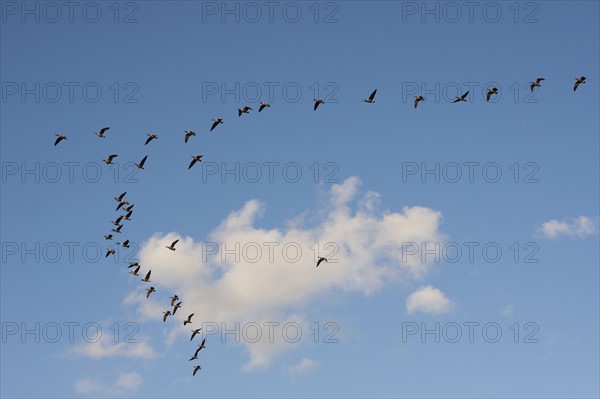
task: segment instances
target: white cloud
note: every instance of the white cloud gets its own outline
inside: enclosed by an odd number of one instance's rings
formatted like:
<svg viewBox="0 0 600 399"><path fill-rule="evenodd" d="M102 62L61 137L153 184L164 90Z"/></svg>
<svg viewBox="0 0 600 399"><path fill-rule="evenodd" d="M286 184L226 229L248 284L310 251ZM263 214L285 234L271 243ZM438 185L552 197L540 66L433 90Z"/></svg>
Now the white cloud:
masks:
<svg viewBox="0 0 600 399"><path fill-rule="evenodd" d="M570 219L564 219L560 221L553 219L542 224L537 233L546 238L556 238L560 236L567 236L583 238L593 234L597 231L597 221L590 217L584 216L579 216L578 218Z"/></svg>
<svg viewBox="0 0 600 399"><path fill-rule="evenodd" d="M77 381L75 385L75 389L77 393L82 394L88 394L104 392L110 388L97 381L89 378L85 378Z"/></svg>
<svg viewBox="0 0 600 399"><path fill-rule="evenodd" d="M508 318L512 317L514 313L515 307L514 305L506 305L503 309L502 311L502 315Z"/></svg>
<svg viewBox="0 0 600 399"><path fill-rule="evenodd" d="M70 354L97 359L119 357L142 359L151 359L156 357L157 355L153 348L141 337L137 337L137 342L122 342L115 343L112 336L106 334L101 336L99 340L95 342L86 342L76 345L69 350Z"/></svg>
<svg viewBox="0 0 600 399"><path fill-rule="evenodd" d="M425 313L438 314L447 313L451 311L453 307L453 303L446 297L442 291L430 285L426 286L420 287L409 296L406 301L406 309L408 314L412 314L419 311Z"/></svg>
<svg viewBox="0 0 600 399"><path fill-rule="evenodd" d="M142 378L138 373L134 372L127 372L129 373L124 373L119 376L116 381L115 386L127 391L134 390L142 384Z"/></svg>
<svg viewBox="0 0 600 399"><path fill-rule="evenodd" d="M183 327L181 322L190 313L196 313L192 327L199 327L203 321L220 323L276 321L283 323L298 316L306 306L333 293L361 293L367 295L378 291L384 284L403 279L418 279L427 275L430 265L417 256L405 256L403 242L442 242L444 237L439 231L441 213L426 207L404 207L401 212L382 211L377 205L380 201L379 194L369 191L362 198L358 197L360 181L357 177L352 177L341 183L332 186L324 206L313 212L306 211L282 224L282 228L264 229L256 226L257 220L265 211L265 205L257 200L249 200L238 210L232 211L202 242L174 233L152 235L141 247L139 254L140 263L145 270L152 269L152 284L158 290L147 300L141 290L131 293L124 302L137 305L140 318L161 322L164 300L175 292L183 299L183 308L174 316L181 334L189 335L189 326ZM273 357L291 347L285 342L245 344L251 359L243 369L248 370L268 365ZM177 238L181 239L175 252L163 248ZM328 257L329 261L315 268L317 255ZM306 220L318 220L310 227L305 226Z"/></svg>
<svg viewBox="0 0 600 399"><path fill-rule="evenodd" d="M78 380L75 384L75 390L77 394L92 395L121 395L130 393L142 385L142 378L137 372L127 372L125 373L121 373L112 384L103 382L96 378L85 378Z"/></svg>
<svg viewBox="0 0 600 399"><path fill-rule="evenodd" d="M320 367L320 363L314 360L306 358L303 358L300 362L294 365L290 366L286 366L284 369L285 373L291 376L295 376L304 375L314 371Z"/></svg>

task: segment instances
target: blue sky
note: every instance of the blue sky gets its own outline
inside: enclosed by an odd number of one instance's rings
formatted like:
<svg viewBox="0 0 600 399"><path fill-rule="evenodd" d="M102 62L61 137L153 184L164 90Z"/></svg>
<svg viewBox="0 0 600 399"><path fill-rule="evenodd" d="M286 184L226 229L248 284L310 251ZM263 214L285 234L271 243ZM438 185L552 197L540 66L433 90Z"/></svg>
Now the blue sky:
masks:
<svg viewBox="0 0 600 399"><path fill-rule="evenodd" d="M61 3L1 1L1 157L2 161L1 240L2 397L597 397L599 393L599 115L599 4L591 1L475 2L472 16L463 2L273 2L272 16L264 2L107 2L77 3L71 12ZM104 240L117 216L115 197L123 192L134 206L132 218L111 241ZM146 301L146 284L126 273L129 260L139 260L142 275L150 269L156 292ZM202 327L208 342L196 361L188 361L198 344L182 321L193 312L193 329ZM161 318L175 292L181 297L182 308L164 324ZM282 334L284 324L301 330L302 338L297 343ZM315 268L314 242L330 261ZM238 322L240 338L210 329L218 325L233 330ZM501 90L488 104L484 99L487 87L494 85ZM527 85L540 76L546 79L532 94ZM271 343L266 338L269 323L279 323ZM467 102L451 104L455 96L469 90ZM588 80L573 93L575 78L583 75ZM101 162L110 154L119 154L112 167ZM237 107L252 106L250 114L237 117ZM360 102L377 88L374 105ZM257 324L262 329L261 341L251 343ZM148 154L144 171L131 166ZM133 245L128 251L113 243L128 239ZM92 135L104 126L110 127L104 139ZM194 130L197 135L184 144L184 130ZM414 110L413 97L421 94L427 98ZM204 159L188 171L192 154ZM180 238L175 253L163 247ZM56 132L69 138L54 147ZM120 249L113 257L103 256L108 247ZM326 102L313 112L316 95ZM213 118L225 121L210 133ZM160 138L145 146L149 132ZM257 113L262 99L272 106ZM192 378L193 364L203 368Z"/></svg>

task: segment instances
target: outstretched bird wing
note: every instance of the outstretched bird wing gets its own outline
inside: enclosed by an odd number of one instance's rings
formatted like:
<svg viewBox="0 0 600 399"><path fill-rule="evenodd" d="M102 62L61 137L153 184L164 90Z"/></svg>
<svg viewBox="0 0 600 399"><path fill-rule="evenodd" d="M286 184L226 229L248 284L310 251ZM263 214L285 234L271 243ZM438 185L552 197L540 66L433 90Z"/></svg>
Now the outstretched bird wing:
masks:
<svg viewBox="0 0 600 399"><path fill-rule="evenodd" d="M369 97L369 101L373 101L375 96L377 92L377 89L375 89L371 94Z"/></svg>
<svg viewBox="0 0 600 399"><path fill-rule="evenodd" d="M139 165L141 167L143 167L146 161L147 157L147 154L141 161Z"/></svg>

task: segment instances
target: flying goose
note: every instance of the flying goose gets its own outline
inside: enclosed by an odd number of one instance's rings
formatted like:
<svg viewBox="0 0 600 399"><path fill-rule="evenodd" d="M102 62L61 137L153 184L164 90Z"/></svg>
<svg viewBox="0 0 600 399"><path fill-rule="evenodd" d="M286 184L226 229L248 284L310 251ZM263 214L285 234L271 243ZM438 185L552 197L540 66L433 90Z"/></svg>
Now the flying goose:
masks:
<svg viewBox="0 0 600 399"><path fill-rule="evenodd" d="M533 92L535 86L536 87L541 87L541 81L545 80L545 78L537 78L535 82L530 82L530 91Z"/></svg>
<svg viewBox="0 0 600 399"><path fill-rule="evenodd" d="M425 98L423 96L419 95L420 96L415 96L414 105L414 107L416 110L419 103L419 102L424 101L425 101Z"/></svg>
<svg viewBox="0 0 600 399"><path fill-rule="evenodd" d="M376 94L377 90L376 88L367 99L363 99L362 102L371 103L375 103L374 98Z"/></svg>
<svg viewBox="0 0 600 399"><path fill-rule="evenodd" d="M582 77L576 78L576 81L574 85L573 91L575 92L579 85L583 83L585 83L586 77L584 76L580 76Z"/></svg>
<svg viewBox="0 0 600 399"><path fill-rule="evenodd" d="M191 342L195 336L201 331L201 328L197 328L199 329L190 330L192 331L192 334L190 340Z"/></svg>
<svg viewBox="0 0 600 399"><path fill-rule="evenodd" d="M164 246L167 248L173 251L175 251L176 250L175 245L178 243L179 239L175 240L170 246Z"/></svg>
<svg viewBox="0 0 600 399"><path fill-rule="evenodd" d="M134 204L131 205L122 209L125 210L123 211L130 212L134 206Z"/></svg>
<svg viewBox="0 0 600 399"><path fill-rule="evenodd" d="M112 229L113 232L117 233L121 233L121 231L120 231L123 226L124 225L121 225L117 226L118 227Z"/></svg>
<svg viewBox="0 0 600 399"><path fill-rule="evenodd" d="M260 112L266 107L270 107L271 105L267 102L260 102L260 106L258 112Z"/></svg>
<svg viewBox="0 0 600 399"><path fill-rule="evenodd" d="M217 119L213 119L213 123L210 130L211 131L216 128L219 124L223 124L223 119L221 118L215 118Z"/></svg>
<svg viewBox="0 0 600 399"><path fill-rule="evenodd" d="M54 146L55 146L61 142L62 140L66 140L68 138L65 135L61 134L56 134L57 139L55 141Z"/></svg>
<svg viewBox="0 0 600 399"><path fill-rule="evenodd" d="M177 310L177 309L181 308L182 303L181 301L177 303L173 308L173 313L171 314L175 315L175 314Z"/></svg>
<svg viewBox="0 0 600 399"><path fill-rule="evenodd" d="M196 136L196 133L192 130L187 130L183 132L185 132L185 136L184 140L186 144L191 136Z"/></svg>
<svg viewBox="0 0 600 399"><path fill-rule="evenodd" d="M489 89L486 95L486 101L489 102L490 98L493 94L497 94L498 93L498 89L495 87L493 87Z"/></svg>
<svg viewBox="0 0 600 399"><path fill-rule="evenodd" d="M123 220L126 220L131 221L132 211L130 211L126 214L121 216L123 217Z"/></svg>
<svg viewBox="0 0 600 399"><path fill-rule="evenodd" d="M162 313L164 314L163 318L163 322L166 322L167 317L170 315L171 315L171 314L170 310L168 310Z"/></svg>
<svg viewBox="0 0 600 399"><path fill-rule="evenodd" d="M175 302L179 299L178 294L177 296L176 294L171 297L170 296L171 302L171 306L174 306Z"/></svg>
<svg viewBox="0 0 600 399"><path fill-rule="evenodd" d="M318 267L323 261L328 262L327 258L323 257L319 257L319 258L317 262L316 267Z"/></svg>
<svg viewBox="0 0 600 399"><path fill-rule="evenodd" d="M116 154L112 154L110 155L109 155L107 159L103 160L107 165L112 163L112 160L115 158L119 156Z"/></svg>
<svg viewBox="0 0 600 399"><path fill-rule="evenodd" d="M145 145L146 145L152 141L154 139L158 139L158 136L155 134L147 134L148 138L145 143Z"/></svg>
<svg viewBox="0 0 600 399"><path fill-rule="evenodd" d="M196 376L194 375L198 372L197 371L201 369L201 366L199 365L195 365L197 366L194 366L193 376Z"/></svg>
<svg viewBox="0 0 600 399"><path fill-rule="evenodd" d="M155 292L155 288L152 286L146 290L146 298L148 299L151 293Z"/></svg>
<svg viewBox="0 0 600 399"><path fill-rule="evenodd" d="M184 320L183 325L185 326L187 324L191 324L192 322L191 320L193 315L195 314L193 313L188 316L187 320Z"/></svg>
<svg viewBox="0 0 600 399"><path fill-rule="evenodd" d="M197 162L201 162L201 157L202 159L203 155L195 155L197 156L192 155L192 160L188 167L188 169L192 169L190 168Z"/></svg>
<svg viewBox="0 0 600 399"><path fill-rule="evenodd" d="M243 113L249 114L247 113L250 113L248 111L253 109L247 106L243 106L245 107L238 109L238 115L240 118Z"/></svg>
<svg viewBox="0 0 600 399"><path fill-rule="evenodd" d="M318 107L320 104L324 104L325 103L324 100L323 100L319 98L320 99L314 99L314 101L315 101L313 110L316 111Z"/></svg>
<svg viewBox="0 0 600 399"><path fill-rule="evenodd" d="M196 360L198 359L197 354L196 352L194 355L190 357L189 361Z"/></svg>
<svg viewBox="0 0 600 399"><path fill-rule="evenodd" d="M151 269L142 280L141 278L141 281L146 282L152 282L150 281Z"/></svg>
<svg viewBox="0 0 600 399"><path fill-rule="evenodd" d="M129 264L128 268L139 266L139 262L129 262Z"/></svg>
<svg viewBox="0 0 600 399"><path fill-rule="evenodd" d="M137 266L134 270L129 272L130 274L134 276L138 276L139 275L138 273L141 267L142 266Z"/></svg>
<svg viewBox="0 0 600 399"><path fill-rule="evenodd" d="M119 216L115 221L111 221L112 224L116 226L118 226L123 218L123 215Z"/></svg>
<svg viewBox="0 0 600 399"><path fill-rule="evenodd" d="M99 132L93 133L96 135L101 138L105 138L105 132L111 128L108 127L103 127Z"/></svg>
<svg viewBox="0 0 600 399"><path fill-rule="evenodd" d="M463 95L459 97L457 95L456 99L451 103L463 102L466 102L466 98L469 93L469 91L468 91L463 94Z"/></svg>
<svg viewBox="0 0 600 399"><path fill-rule="evenodd" d="M197 348L194 353L193 358L193 359L197 359L199 357L197 357L201 349L202 348Z"/></svg>
<svg viewBox="0 0 600 399"><path fill-rule="evenodd" d="M148 156L146 155L141 161L139 164L136 164L134 165L140 169L144 169L144 165Z"/></svg>
<svg viewBox="0 0 600 399"><path fill-rule="evenodd" d="M125 241L121 243L122 242L115 242L122 247L127 248L127 249L130 248L129 244L129 240L125 240Z"/></svg>
<svg viewBox="0 0 600 399"><path fill-rule="evenodd" d="M112 240L113 235L111 234L107 234L109 235L104 235L104 238L107 240Z"/></svg>
<svg viewBox="0 0 600 399"><path fill-rule="evenodd" d="M127 192L124 192L118 196L113 198L118 202L122 203L129 204L128 202L123 199Z"/></svg>
<svg viewBox="0 0 600 399"><path fill-rule="evenodd" d="M114 255L116 251L112 248L109 248L107 251L107 252L105 256L106 257L108 257L110 255Z"/></svg>

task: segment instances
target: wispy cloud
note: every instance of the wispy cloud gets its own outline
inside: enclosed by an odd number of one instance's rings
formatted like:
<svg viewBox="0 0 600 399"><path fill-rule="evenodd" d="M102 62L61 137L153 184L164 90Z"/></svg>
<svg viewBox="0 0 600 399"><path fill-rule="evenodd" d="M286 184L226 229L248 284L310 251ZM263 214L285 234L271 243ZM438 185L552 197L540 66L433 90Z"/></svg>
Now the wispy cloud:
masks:
<svg viewBox="0 0 600 399"><path fill-rule="evenodd" d="M434 314L441 314L450 312L455 305L446 297L442 291L430 285L427 286L420 287L409 296L406 301L406 309L408 314L412 314L416 312L420 312Z"/></svg>
<svg viewBox="0 0 600 399"><path fill-rule="evenodd" d="M165 235L154 234L142 246L139 253L140 262L146 270L152 269L152 281L157 290L154 300L161 300L175 292L185 299L184 308L175 315L181 334L189 335L189 328L182 327L182 320L190 313L196 313L195 325L203 321L226 322L242 322L272 320L284 322L302 313L306 306L322 297L335 292L371 294L382 288L384 284L405 279L418 279L427 275L430 265L417 257L403 256L403 242L441 242L445 239L439 231L442 216L440 212L424 207L404 207L401 212L382 211L377 204L381 201L379 194L368 191L362 198L359 194L361 182L357 177L351 177L342 183L333 185L327 194L324 205L311 212L304 212L283 223L281 228L264 229L256 226L258 218L265 213L266 205L253 199L246 202L241 209L233 211L210 233L207 240L197 240L172 232ZM246 344L251 359L244 369L248 370L266 365L288 344L265 343ZM146 300L139 291L127 297L126 303L141 305L140 316L161 323L161 312L153 303L153 298ZM181 239L175 252L163 248L177 238ZM208 255L208 242L219 243L219 248ZM315 267L318 256L328 256L328 262ZM252 245L251 252L244 252L248 245ZM317 221L307 228L307 221Z"/></svg>
<svg viewBox="0 0 600 399"><path fill-rule="evenodd" d="M320 363L314 360L307 358L303 358L300 362L294 365L284 367L284 372L291 376L298 376L307 374L312 372L316 370L320 367Z"/></svg>
<svg viewBox="0 0 600 399"><path fill-rule="evenodd" d="M578 218L566 219L560 221L553 219L542 224L542 225L537 232L540 236L548 238L557 238L562 236L566 236L584 238L595 233L597 230L598 220L587 216L579 216Z"/></svg>
<svg viewBox="0 0 600 399"><path fill-rule="evenodd" d="M140 359L150 359L154 358L158 355L153 348L141 337L136 338L137 342L114 342L113 338L107 335L103 335L97 342L86 342L76 345L69 350L68 354L96 359L122 357Z"/></svg>
<svg viewBox="0 0 600 399"><path fill-rule="evenodd" d="M502 310L502 315L508 318L512 317L514 313L515 309L515 306L513 305L506 305Z"/></svg>
<svg viewBox="0 0 600 399"><path fill-rule="evenodd" d="M143 381L141 375L135 372L126 372L120 374L113 383L107 383L103 382L97 378L85 378L78 380L75 384L75 390L77 394L90 395L121 395L130 393L139 387Z"/></svg>

